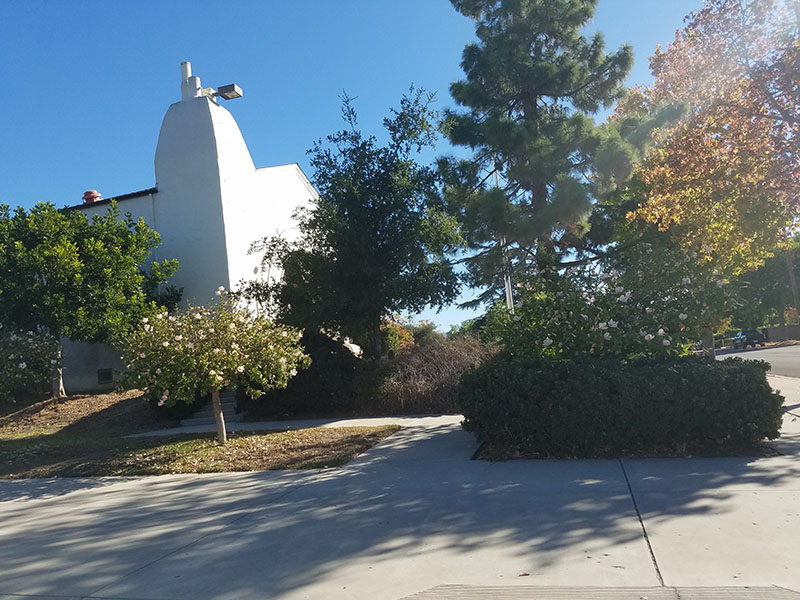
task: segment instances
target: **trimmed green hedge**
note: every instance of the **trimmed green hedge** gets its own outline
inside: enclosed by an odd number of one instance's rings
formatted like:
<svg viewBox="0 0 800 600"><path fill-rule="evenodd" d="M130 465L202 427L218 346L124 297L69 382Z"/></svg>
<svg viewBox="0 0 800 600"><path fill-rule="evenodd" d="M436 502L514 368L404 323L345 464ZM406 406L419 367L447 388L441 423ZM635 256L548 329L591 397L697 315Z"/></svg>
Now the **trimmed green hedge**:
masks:
<svg viewBox="0 0 800 600"><path fill-rule="evenodd" d="M693 356L669 359L628 361L595 359L566 362L522 360L503 352L462 377L459 389L459 399L465 418L464 427L486 443L486 455L492 458L527 457L585 457L635 455L681 455L691 452L721 453L742 451L753 447L764 439L778 437L781 423L783 398L771 389L766 378L769 363L735 358L722 361Z"/></svg>

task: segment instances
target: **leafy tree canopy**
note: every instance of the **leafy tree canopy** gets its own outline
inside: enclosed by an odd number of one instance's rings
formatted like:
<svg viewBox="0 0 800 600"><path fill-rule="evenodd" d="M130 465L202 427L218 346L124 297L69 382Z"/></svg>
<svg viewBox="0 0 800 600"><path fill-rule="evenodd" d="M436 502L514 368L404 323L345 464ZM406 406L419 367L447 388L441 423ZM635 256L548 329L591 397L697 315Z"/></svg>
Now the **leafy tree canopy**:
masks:
<svg viewBox="0 0 800 600"><path fill-rule="evenodd" d="M88 342L113 341L153 307L147 296L145 286L154 292L157 285L175 272L178 266L175 260L152 264L148 273L141 269L150 252L160 241L159 235L141 220L134 222L129 215L123 220L114 202L105 215L98 215L89 220L79 210L58 210L50 203L40 203L29 211L18 207L12 214L8 206L0 205L0 321L23 330L34 330Z"/></svg>
<svg viewBox="0 0 800 600"><path fill-rule="evenodd" d="M320 194L313 207L300 216L301 241L292 249L265 242L263 248L278 256L285 275L277 290L280 317L291 324L333 332L350 337L365 348L367 355L380 357L380 326L382 317L404 311L419 311L427 305L442 306L454 300L459 290L458 277L446 256L463 245L457 221L445 211L436 171L417 162L414 155L424 147L434 144L437 116L430 107L434 96L413 89L383 123L389 137L386 146L360 132L351 99L344 97L343 115L348 127L318 142L310 152L315 173L312 180Z"/></svg>
<svg viewBox="0 0 800 600"><path fill-rule="evenodd" d="M705 8L689 16L686 24L666 50L658 49L650 61L656 83L631 95L623 106L620 114L631 115L649 111L664 103L684 102L689 108L684 118L674 126L656 132L657 147L648 156L640 172L649 194L629 216L651 222L700 255L700 260L712 263L716 271L733 276L756 267L785 241L798 216L799 163L800 88L797 84L800 49L797 6L769 0L707 0Z"/></svg>

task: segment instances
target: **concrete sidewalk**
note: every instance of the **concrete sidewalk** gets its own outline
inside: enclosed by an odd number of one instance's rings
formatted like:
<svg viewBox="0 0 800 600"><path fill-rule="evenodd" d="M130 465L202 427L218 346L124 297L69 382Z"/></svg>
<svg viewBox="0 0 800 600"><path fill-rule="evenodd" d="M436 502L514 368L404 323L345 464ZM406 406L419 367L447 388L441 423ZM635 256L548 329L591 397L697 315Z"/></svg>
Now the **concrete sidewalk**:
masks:
<svg viewBox="0 0 800 600"><path fill-rule="evenodd" d="M800 418L800 380L773 378L772 383L787 395L786 438L777 444L785 455L767 458L673 459L470 462L476 442L451 418L413 423L343 468L304 472L245 473L118 479L0 481L0 594L73 598L291 598L423 599L468 598L632 598L800 598L800 569L795 568L800 542Z"/></svg>

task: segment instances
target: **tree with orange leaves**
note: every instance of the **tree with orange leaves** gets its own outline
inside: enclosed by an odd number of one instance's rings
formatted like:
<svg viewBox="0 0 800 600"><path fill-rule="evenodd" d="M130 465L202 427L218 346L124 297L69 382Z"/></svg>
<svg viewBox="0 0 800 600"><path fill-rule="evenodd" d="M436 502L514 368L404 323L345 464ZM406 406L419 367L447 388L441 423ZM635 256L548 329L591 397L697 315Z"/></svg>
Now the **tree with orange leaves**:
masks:
<svg viewBox="0 0 800 600"><path fill-rule="evenodd" d="M689 108L683 119L672 127L656 133L658 143L641 166L640 173L650 193L629 218L641 218L669 232L723 274L732 275L758 267L784 241L798 217L800 96L798 24L800 9L772 0L706 0L705 8L688 16L686 25L665 50L657 49L650 66L656 79L652 88L635 92L622 109L644 110L665 103L684 103Z"/></svg>

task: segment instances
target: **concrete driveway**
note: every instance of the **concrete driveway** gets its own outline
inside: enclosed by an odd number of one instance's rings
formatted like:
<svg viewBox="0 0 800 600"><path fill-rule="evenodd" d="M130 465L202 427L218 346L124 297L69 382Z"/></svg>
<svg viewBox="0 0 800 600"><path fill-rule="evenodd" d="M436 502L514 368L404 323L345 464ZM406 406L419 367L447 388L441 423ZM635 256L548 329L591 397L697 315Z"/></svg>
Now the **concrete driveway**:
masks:
<svg viewBox="0 0 800 600"><path fill-rule="evenodd" d="M650 598L800 598L800 569L796 568L800 529L800 379L774 378L773 383L787 395L786 437L777 447L786 455L767 458L671 459L482 462L469 460L475 449L473 438L461 430L456 419L441 419L407 427L344 468L307 472L279 472L116 479L0 481L0 599L24 596L133 599L274 598L442 599L447 598Z"/></svg>

